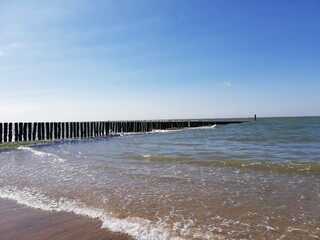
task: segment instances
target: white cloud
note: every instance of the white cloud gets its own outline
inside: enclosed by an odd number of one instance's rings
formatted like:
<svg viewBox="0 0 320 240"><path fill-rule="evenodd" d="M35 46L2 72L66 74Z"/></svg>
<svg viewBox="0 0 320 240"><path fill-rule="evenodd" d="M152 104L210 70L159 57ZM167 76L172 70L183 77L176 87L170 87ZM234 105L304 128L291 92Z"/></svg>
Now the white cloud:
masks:
<svg viewBox="0 0 320 240"><path fill-rule="evenodd" d="M1 114L8 114L24 112L28 112L36 110L40 106L29 103L24 103L22 104L14 104L0 105L0 108Z"/></svg>
<svg viewBox="0 0 320 240"><path fill-rule="evenodd" d="M221 88L225 88L232 87L232 84L229 82L222 82L224 83L220 83L217 85Z"/></svg>

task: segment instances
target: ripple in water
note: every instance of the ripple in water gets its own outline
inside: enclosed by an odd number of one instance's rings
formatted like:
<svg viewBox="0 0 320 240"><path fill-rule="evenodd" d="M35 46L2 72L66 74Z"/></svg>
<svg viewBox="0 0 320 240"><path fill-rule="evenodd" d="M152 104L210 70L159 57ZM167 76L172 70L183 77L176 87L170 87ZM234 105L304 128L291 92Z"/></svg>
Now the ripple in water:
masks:
<svg viewBox="0 0 320 240"><path fill-rule="evenodd" d="M260 122L201 129L187 129L176 131L81 140L56 142L41 146L21 147L15 150L0 152L0 197L12 199L28 206L50 211L65 211L100 219L103 227L127 233L138 239L289 239L319 239L320 205L320 182L319 161L320 151L316 144L320 142L319 118L301 118L297 119L267 119Z"/></svg>

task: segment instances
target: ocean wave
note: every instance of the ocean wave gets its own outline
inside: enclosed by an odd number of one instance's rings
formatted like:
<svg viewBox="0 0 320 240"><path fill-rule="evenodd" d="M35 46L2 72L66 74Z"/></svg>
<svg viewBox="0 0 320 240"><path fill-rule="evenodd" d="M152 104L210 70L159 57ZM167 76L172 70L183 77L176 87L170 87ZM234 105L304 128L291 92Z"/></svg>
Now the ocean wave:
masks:
<svg viewBox="0 0 320 240"><path fill-rule="evenodd" d="M37 156L42 157L40 158L46 157L54 161L55 162L66 162L66 159L62 158L61 158L58 156L53 154L40 151L33 149L29 147L24 146L20 146L18 149L20 150L27 151Z"/></svg>
<svg viewBox="0 0 320 240"><path fill-rule="evenodd" d="M197 164L205 166L230 167L241 169L248 169L266 171L270 171L282 173L310 174L320 174L320 162L284 162L284 163L268 161L263 161L241 160L214 160L212 161L193 161L189 163Z"/></svg>
<svg viewBox="0 0 320 240"><path fill-rule="evenodd" d="M198 127L191 127L186 129L188 129L192 130L197 129L210 129L218 127L217 126L217 124L213 124L215 125L204 126Z"/></svg>
<svg viewBox="0 0 320 240"><path fill-rule="evenodd" d="M184 156L156 155L144 154L138 155L132 154L126 156L126 157L138 160L151 161L156 161L166 163L172 163L191 164L205 166L228 167L230 168L245 169L265 171L270 171L282 173L310 174L320 174L320 162L284 162L264 161L242 160L200 160L192 158L189 156Z"/></svg>
<svg viewBox="0 0 320 240"><path fill-rule="evenodd" d="M139 240L146 240L150 239L157 240L182 240L181 237L170 236L168 229L163 225L159 224L155 225L148 220L136 217L130 217L123 219L116 218L101 209L86 206L86 205L79 201L64 199L66 198L61 198L58 200L51 199L35 189L27 188L20 190L15 187L8 187L0 188L0 197L16 201L17 203L25 205L29 207L40 209L47 211L53 211L74 213L78 215L86 216L94 219L97 218L101 220L102 224L102 228L106 228L112 231L125 233Z"/></svg>
<svg viewBox="0 0 320 240"><path fill-rule="evenodd" d="M124 157L135 159L138 160L150 161L169 162L184 162L188 163L189 162L193 160L189 157L185 156L180 156L162 155L157 155L143 154L139 155L133 154L129 154Z"/></svg>

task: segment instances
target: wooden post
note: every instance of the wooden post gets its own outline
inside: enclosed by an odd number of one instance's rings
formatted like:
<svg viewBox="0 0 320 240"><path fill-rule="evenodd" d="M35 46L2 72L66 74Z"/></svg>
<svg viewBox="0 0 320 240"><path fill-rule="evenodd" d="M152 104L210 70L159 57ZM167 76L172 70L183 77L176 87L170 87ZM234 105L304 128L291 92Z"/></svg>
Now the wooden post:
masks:
<svg viewBox="0 0 320 240"><path fill-rule="evenodd" d="M14 126L15 138L15 142L18 142L19 140L19 132L18 123L16 122L15 121ZM1 133L0 136L2 136Z"/></svg>
<svg viewBox="0 0 320 240"><path fill-rule="evenodd" d="M53 122L50 122L48 128L49 126L49 136L48 134L47 139L51 139L52 141L53 138L54 124Z"/></svg>
<svg viewBox="0 0 320 240"><path fill-rule="evenodd" d="M70 127L72 131L72 138L76 138L76 127L75 122L71 122L70 125L71 123Z"/></svg>
<svg viewBox="0 0 320 240"><path fill-rule="evenodd" d="M97 122L97 136L100 136L100 122Z"/></svg>
<svg viewBox="0 0 320 240"><path fill-rule="evenodd" d="M65 122L62 122L61 125L62 126L61 133L61 138L64 139L65 137Z"/></svg>
<svg viewBox="0 0 320 240"><path fill-rule="evenodd" d="M19 124L19 141L22 141L23 133L23 124L21 121Z"/></svg>
<svg viewBox="0 0 320 240"><path fill-rule="evenodd" d="M84 122L84 127L83 125L84 131L84 136L85 138L88 137L88 122Z"/></svg>
<svg viewBox="0 0 320 240"><path fill-rule="evenodd" d="M8 127L8 123L4 123L3 126L4 124L3 128L4 126L3 133L3 142L7 142Z"/></svg>
<svg viewBox="0 0 320 240"><path fill-rule="evenodd" d="M69 138L73 138L74 134L73 131L74 133L73 123L71 122L69 122Z"/></svg>
<svg viewBox="0 0 320 240"><path fill-rule="evenodd" d="M80 137L79 136L79 132L80 126L79 128L79 123L77 123L79 122L75 123L76 133L76 138Z"/></svg>
<svg viewBox="0 0 320 240"><path fill-rule="evenodd" d="M94 136L97 136L98 134L98 129L97 122L94 122Z"/></svg>
<svg viewBox="0 0 320 240"><path fill-rule="evenodd" d="M29 122L28 125L28 141L32 141L32 123Z"/></svg>
<svg viewBox="0 0 320 240"><path fill-rule="evenodd" d="M105 122L105 134L108 135L109 135L109 122Z"/></svg>
<svg viewBox="0 0 320 240"><path fill-rule="evenodd" d="M42 125L39 121L38 126L38 140L42 140ZM22 137L21 135L20 137Z"/></svg>
<svg viewBox="0 0 320 240"><path fill-rule="evenodd" d="M27 123L24 123L23 139L23 141L28 141L27 136L27 132L28 128L27 130L28 126Z"/></svg>
<svg viewBox="0 0 320 240"><path fill-rule="evenodd" d="M82 139L84 136L84 125L82 121L80 124L80 135Z"/></svg>
<svg viewBox="0 0 320 240"><path fill-rule="evenodd" d="M35 141L37 137L37 125L39 125L35 122L33 125L33 132L32 137L33 141Z"/></svg>
<svg viewBox="0 0 320 240"><path fill-rule="evenodd" d="M77 134L76 129L77 131L76 127L76 123L74 122L72 123L73 127L73 138L76 138L77 136Z"/></svg>
<svg viewBox="0 0 320 240"><path fill-rule="evenodd" d="M98 132L100 132L100 136L104 135L103 134L103 123L101 122L99 122L100 127L100 131Z"/></svg>
<svg viewBox="0 0 320 240"><path fill-rule="evenodd" d="M57 125L57 135L58 139L61 139L61 122L58 122Z"/></svg>
<svg viewBox="0 0 320 240"><path fill-rule="evenodd" d="M46 139L49 140L50 138L50 134L52 138L52 132L50 130L50 123L46 122L48 123L45 123L46 127ZM52 131L52 128L51 129Z"/></svg>
<svg viewBox="0 0 320 240"><path fill-rule="evenodd" d="M42 123L40 123L41 127L41 140L45 140L45 125L42 121Z"/></svg>
<svg viewBox="0 0 320 240"><path fill-rule="evenodd" d="M78 121L76 124L76 137L79 138L80 134L79 136L80 124Z"/></svg>
<svg viewBox="0 0 320 240"><path fill-rule="evenodd" d="M101 136L104 136L105 134L105 122L100 122L101 126Z"/></svg>
<svg viewBox="0 0 320 240"><path fill-rule="evenodd" d="M72 138L74 137L74 129L73 124L71 121L69 124L70 127L69 132L69 137Z"/></svg>
<svg viewBox="0 0 320 240"><path fill-rule="evenodd" d="M58 126L57 128L57 122L54 122L54 139L57 139L57 135L58 137L57 133L58 129L57 131Z"/></svg>
<svg viewBox="0 0 320 240"><path fill-rule="evenodd" d="M93 137L94 135L94 122L91 122L90 126L91 124L90 129L90 136Z"/></svg>
<svg viewBox="0 0 320 240"><path fill-rule="evenodd" d="M0 142L1 144L3 140L2 136L3 132L3 125L4 124L0 123Z"/></svg>
<svg viewBox="0 0 320 240"><path fill-rule="evenodd" d="M66 137L68 140L69 136L69 122L67 122L65 123L66 127Z"/></svg>
<svg viewBox="0 0 320 240"><path fill-rule="evenodd" d="M12 124L10 121L9 126L9 137L8 141L11 142L12 142Z"/></svg>

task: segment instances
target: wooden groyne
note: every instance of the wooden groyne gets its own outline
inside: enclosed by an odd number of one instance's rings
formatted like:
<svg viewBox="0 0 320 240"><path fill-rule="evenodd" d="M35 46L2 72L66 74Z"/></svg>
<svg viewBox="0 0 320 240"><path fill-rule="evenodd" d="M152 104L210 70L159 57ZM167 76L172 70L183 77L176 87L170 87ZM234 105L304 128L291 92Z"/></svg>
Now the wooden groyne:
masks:
<svg viewBox="0 0 320 240"><path fill-rule="evenodd" d="M220 121L198 120L165 120L161 121L110 121L88 122L30 122L0 123L0 143L28 141L65 139L84 138L90 137L105 136L110 134L125 133L129 133L150 132L154 130L163 130L174 129L189 128L223 124L242 123L241 121Z"/></svg>

